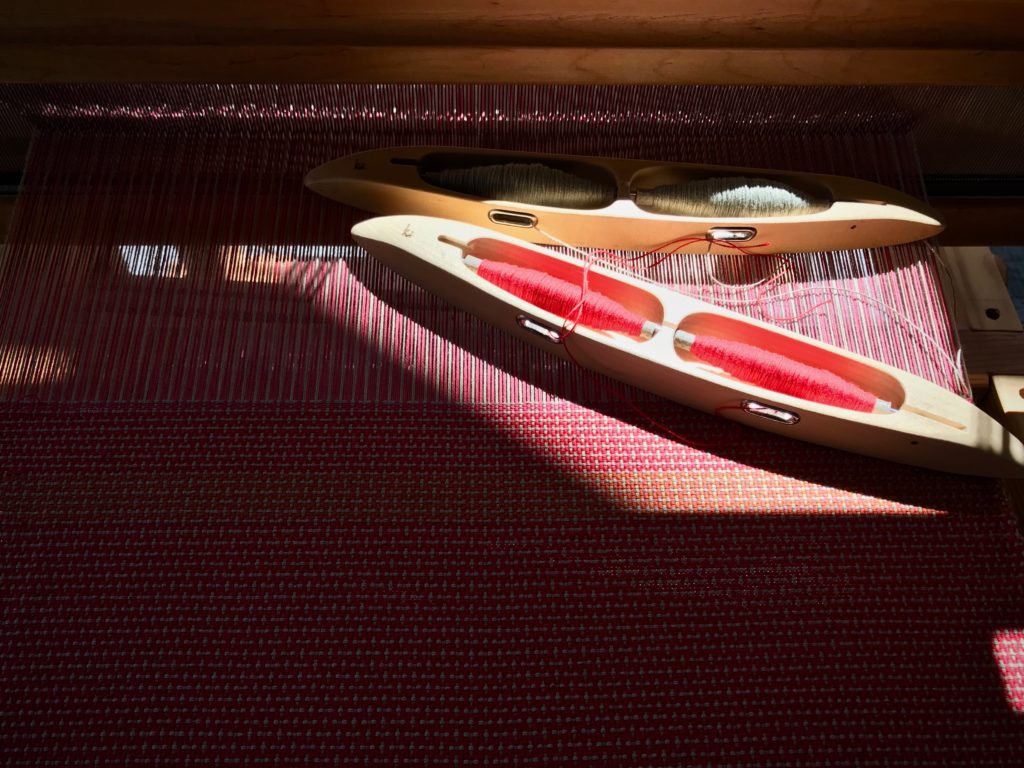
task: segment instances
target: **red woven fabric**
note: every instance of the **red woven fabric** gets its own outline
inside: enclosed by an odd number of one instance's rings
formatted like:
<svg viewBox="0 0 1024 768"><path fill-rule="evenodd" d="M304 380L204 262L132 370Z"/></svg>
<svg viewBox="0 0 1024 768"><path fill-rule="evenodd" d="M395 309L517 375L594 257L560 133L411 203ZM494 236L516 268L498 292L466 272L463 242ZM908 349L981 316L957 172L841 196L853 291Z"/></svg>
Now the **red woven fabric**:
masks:
<svg viewBox="0 0 1024 768"><path fill-rule="evenodd" d="M664 437L602 382L499 333L386 272L346 243L348 226L360 216L301 190L303 172L346 150L427 140L685 159L848 172L889 181L913 170L908 147L890 136L711 138L704 128L686 136L687 107L655 92L649 102L603 91L378 89L367 86L340 107L311 89L323 124L306 126L304 101L289 102L293 133L251 116L268 91L225 88L220 107L163 92L160 107L102 102L94 91L73 109L45 91L38 139L0 273L0 651L4 762L15 765L728 765L1022 765L1024 759L1019 637L1024 626L1024 549L998 482L914 470L776 438L630 391L641 411L707 447L697 450ZM811 285L822 265L853 264L839 282L903 307L902 280L915 280L934 311L934 272L922 247L794 259L794 282ZM798 329L903 363L949 385L949 369L913 345L889 345L889 315L860 303L835 316L808 318ZM743 285L777 268L728 259L694 265L674 283L709 269L708 289L757 314ZM496 105L522 116L510 128L495 116ZM181 118L191 127L179 136L167 127Z"/></svg>
<svg viewBox="0 0 1024 768"><path fill-rule="evenodd" d="M272 765L421 763L591 765L1019 765L1024 758L1023 722L1008 696L993 644L1024 622L1020 542L994 483L909 471L876 462L755 436L736 447L732 461L685 449L628 424L628 410L604 414L574 405L470 408L408 405L7 407L0 409L4 534L2 543L5 757L13 763L260 763ZM715 438L727 425L703 416L692 426ZM824 488L822 476L846 490Z"/></svg>

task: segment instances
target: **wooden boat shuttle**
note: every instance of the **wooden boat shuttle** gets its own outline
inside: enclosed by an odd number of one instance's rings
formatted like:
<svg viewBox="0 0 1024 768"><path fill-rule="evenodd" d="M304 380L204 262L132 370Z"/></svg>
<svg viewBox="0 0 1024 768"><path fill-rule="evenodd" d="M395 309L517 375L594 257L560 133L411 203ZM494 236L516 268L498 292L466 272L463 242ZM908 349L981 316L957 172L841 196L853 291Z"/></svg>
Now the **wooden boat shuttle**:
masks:
<svg viewBox="0 0 1024 768"><path fill-rule="evenodd" d="M311 190L342 203L381 214L409 213L453 218L513 235L517 229L530 229L531 241L553 244L552 236L579 246L647 250L674 239L688 237L706 238L714 251L729 252L728 243L757 247L758 252L793 252L876 247L930 238L944 229L937 213L916 198L885 186L846 177L751 168L439 147L411 147L368 151L341 157L311 170L304 181ZM689 246L690 250L708 250L708 242Z"/></svg>
<svg viewBox="0 0 1024 768"><path fill-rule="evenodd" d="M567 320L481 278L468 255L484 246L488 257L581 285L586 265L577 259L472 224L427 216L403 215L369 219L351 230L357 242L382 263L433 293L469 311L497 327L563 358L569 358L588 368L694 408L714 414L726 406L728 418L784 436L898 462L955 473L1002 477L1024 477L1024 445L999 422L956 394L912 374L625 274L594 265L587 269L587 288L613 298L629 311L645 317L645 331L631 334L600 330L578 323L568 337L563 330ZM868 413L781 392L740 379L692 354L687 342L697 336L739 342L772 352L800 366L827 372L870 394L878 405Z"/></svg>

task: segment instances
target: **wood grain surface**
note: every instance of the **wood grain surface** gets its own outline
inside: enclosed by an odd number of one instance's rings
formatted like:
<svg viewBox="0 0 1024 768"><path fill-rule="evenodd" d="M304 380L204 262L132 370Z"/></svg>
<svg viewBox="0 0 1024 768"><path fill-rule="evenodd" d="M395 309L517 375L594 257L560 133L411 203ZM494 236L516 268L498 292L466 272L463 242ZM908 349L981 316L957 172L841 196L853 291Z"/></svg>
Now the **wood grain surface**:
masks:
<svg viewBox="0 0 1024 768"><path fill-rule="evenodd" d="M947 2L864 0L823 4L819 0L652 2L633 4L603 0L549 2L450 0L433 3L310 0L201 3L193 1L137 3L112 0L83 4L66 0L45 0L33 3L9 3L0 12L0 80L10 82L433 82L764 84L1024 84L1024 3L989 0Z"/></svg>

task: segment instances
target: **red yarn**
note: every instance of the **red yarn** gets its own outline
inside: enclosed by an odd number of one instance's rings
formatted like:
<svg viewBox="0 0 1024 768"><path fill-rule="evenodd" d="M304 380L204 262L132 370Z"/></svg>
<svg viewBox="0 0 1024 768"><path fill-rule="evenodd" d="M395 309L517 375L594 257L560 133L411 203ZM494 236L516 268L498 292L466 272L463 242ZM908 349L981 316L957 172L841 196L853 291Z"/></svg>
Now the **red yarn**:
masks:
<svg viewBox="0 0 1024 768"><path fill-rule="evenodd" d="M583 289L579 286L541 271L496 261L482 260L477 268L477 273L480 277L536 306L579 324L599 330L613 331L633 336L639 336L647 319L629 310L620 303L597 291Z"/></svg>
<svg viewBox="0 0 1024 768"><path fill-rule="evenodd" d="M799 362L780 354L764 350L746 343L709 336L697 336L689 349L695 356L718 367L739 379L773 391L821 403L864 412L873 411L877 400L875 396L832 372Z"/></svg>

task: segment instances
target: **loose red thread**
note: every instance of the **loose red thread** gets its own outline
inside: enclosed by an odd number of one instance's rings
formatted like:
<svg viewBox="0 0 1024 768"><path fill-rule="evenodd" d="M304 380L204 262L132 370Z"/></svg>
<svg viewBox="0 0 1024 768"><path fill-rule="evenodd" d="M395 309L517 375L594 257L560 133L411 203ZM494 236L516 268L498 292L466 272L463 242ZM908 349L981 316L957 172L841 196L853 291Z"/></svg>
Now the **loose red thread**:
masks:
<svg viewBox="0 0 1024 768"><path fill-rule="evenodd" d="M835 303L831 297L793 315L783 316L770 312L766 306L766 296L792 268L792 261L787 255L776 253L760 253L753 249L768 247L772 244L768 241L750 245L741 245L704 236L688 236L669 241L633 257L624 257L612 251L598 250L592 252L587 262L588 267L596 257L601 256L618 265L632 268L640 261L658 253L658 258L648 264L640 265L643 270L650 270L663 263L683 249L696 243L705 242L711 245L731 249L748 256L777 259L781 265L775 272L762 282L752 303L762 317L770 322L779 323L788 323L797 322L809 316L821 308Z"/></svg>
<svg viewBox="0 0 1024 768"><path fill-rule="evenodd" d="M623 266L633 266L642 260L657 254L657 259L640 267L646 270L650 270L664 262L684 248L697 243L708 243L709 247L716 246L732 249L744 254L752 256L777 258L789 265L789 259L781 254L773 254L757 253L751 249L769 247L771 242L766 242L744 246L733 242L720 240L703 236L686 236L667 241L634 257L625 257L611 251L603 250L596 250L591 252L587 263L588 267L597 256L604 256L613 262Z"/></svg>
<svg viewBox="0 0 1024 768"><path fill-rule="evenodd" d="M641 260L657 254L657 258L650 263L640 267L645 270L650 270L663 263L684 248L699 242L709 243L709 248L714 245L732 249L749 256L774 258L781 261L782 265L762 286L758 294L757 305L763 316L768 317L761 304L766 293L779 279L791 269L792 261L784 254L758 253L752 249L771 246L769 241L745 246L704 236L687 236L668 241L633 257L624 257L608 250L596 250L589 253L584 265L582 277L583 291L579 298L580 303L586 294L589 270L599 256L603 256L613 263L626 267L632 268ZM567 316L563 336L570 334L580 320L573 316ZM824 304L819 304L809 310L807 314ZM806 314L802 314L792 320L801 319ZM773 318L780 321L789 319Z"/></svg>

